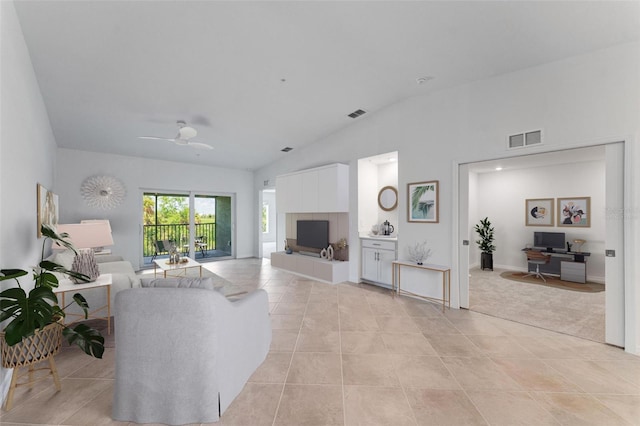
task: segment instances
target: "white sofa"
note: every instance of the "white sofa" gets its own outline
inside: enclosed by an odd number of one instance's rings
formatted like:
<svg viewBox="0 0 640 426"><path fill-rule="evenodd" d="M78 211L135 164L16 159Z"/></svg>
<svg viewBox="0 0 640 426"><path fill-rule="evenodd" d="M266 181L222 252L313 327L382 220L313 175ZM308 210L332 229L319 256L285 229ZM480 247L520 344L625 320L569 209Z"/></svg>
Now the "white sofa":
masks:
<svg viewBox="0 0 640 426"><path fill-rule="evenodd" d="M267 294L263 289L252 292L240 300L232 302L215 290L195 288L182 280L182 284L170 284L171 279L159 280L176 288L138 288L120 291L117 295L115 308L116 366L112 416L114 420L141 423L160 423L172 425L209 423L217 421L242 389L251 375L265 359L271 343L271 327Z"/></svg>

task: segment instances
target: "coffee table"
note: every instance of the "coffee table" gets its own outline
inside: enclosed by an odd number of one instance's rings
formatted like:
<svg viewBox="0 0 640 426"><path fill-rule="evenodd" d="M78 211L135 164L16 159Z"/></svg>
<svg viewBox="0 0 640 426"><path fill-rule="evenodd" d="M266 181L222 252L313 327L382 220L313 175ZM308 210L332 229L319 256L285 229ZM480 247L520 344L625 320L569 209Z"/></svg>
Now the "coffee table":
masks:
<svg viewBox="0 0 640 426"><path fill-rule="evenodd" d="M195 260L188 257L184 257L180 260L187 260L183 262L170 264L168 259L154 259L154 277L156 277L158 268L163 271L163 277L171 276L175 277L186 276L186 269L191 268L199 267L199 276L202 277L202 265Z"/></svg>
<svg viewBox="0 0 640 426"><path fill-rule="evenodd" d="M111 316L110 307L110 297L112 281L112 274L101 274L95 281L87 283L81 283L77 284L69 279L61 279L57 288L53 289L53 292L61 295L62 303L62 307L66 306L65 297L65 293L70 292L82 292L80 291L101 287L106 289L106 305L94 309L88 312L87 319L93 318L107 321L107 331L110 335ZM78 318L70 323L86 319L85 318L84 314L66 313L66 317L76 317ZM106 316L97 316L96 313L106 309Z"/></svg>

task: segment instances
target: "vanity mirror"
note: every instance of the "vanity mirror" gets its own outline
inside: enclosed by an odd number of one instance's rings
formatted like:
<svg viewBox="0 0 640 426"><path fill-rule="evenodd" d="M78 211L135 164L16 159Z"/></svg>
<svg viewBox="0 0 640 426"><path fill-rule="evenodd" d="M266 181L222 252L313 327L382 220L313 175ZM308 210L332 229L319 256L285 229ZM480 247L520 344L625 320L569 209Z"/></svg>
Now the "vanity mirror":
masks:
<svg viewBox="0 0 640 426"><path fill-rule="evenodd" d="M385 211L390 211L394 210L397 206L398 202L398 196L397 189L392 186L384 186L380 191L378 195L378 203L381 209Z"/></svg>

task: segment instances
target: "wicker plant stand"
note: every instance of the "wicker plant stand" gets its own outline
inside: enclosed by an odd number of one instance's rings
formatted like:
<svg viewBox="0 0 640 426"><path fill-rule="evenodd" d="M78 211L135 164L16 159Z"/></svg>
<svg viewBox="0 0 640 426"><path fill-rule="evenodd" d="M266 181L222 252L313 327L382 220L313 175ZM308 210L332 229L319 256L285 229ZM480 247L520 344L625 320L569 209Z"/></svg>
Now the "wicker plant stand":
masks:
<svg viewBox="0 0 640 426"><path fill-rule="evenodd" d="M35 332L33 336L24 339L19 343L13 346L8 346L4 338L4 333L0 333L0 348L3 368L14 369L4 409L8 412L12 407L13 398L16 387L26 385L30 387L36 382L46 379L51 375L57 390L62 390L54 359L54 355L59 352L62 342L62 327L58 323L53 323ZM35 368L35 364L48 360L48 367ZM28 367L27 373L18 374L20 367ZM26 381L19 382L20 377L27 376ZM46 374L36 374L36 372L48 370Z"/></svg>

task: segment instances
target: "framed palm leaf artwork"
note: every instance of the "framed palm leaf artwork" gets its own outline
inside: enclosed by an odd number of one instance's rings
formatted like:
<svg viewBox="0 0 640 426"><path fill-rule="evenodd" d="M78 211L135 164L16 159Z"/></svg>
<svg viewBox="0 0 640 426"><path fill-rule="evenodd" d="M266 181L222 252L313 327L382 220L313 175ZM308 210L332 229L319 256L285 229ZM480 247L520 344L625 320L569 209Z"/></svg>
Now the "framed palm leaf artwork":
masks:
<svg viewBox="0 0 640 426"><path fill-rule="evenodd" d="M435 180L426 182L408 183L408 222L439 223L439 181Z"/></svg>

